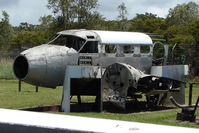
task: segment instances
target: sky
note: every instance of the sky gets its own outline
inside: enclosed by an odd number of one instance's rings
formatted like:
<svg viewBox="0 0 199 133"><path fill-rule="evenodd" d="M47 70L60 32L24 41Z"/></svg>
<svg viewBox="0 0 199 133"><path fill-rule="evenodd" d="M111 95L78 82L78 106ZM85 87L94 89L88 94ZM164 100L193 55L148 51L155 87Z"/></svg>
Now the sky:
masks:
<svg viewBox="0 0 199 133"><path fill-rule="evenodd" d="M111 20L116 19L119 14L117 8L122 2L124 2L127 8L128 14L128 19L131 19L136 16L137 13L142 14L146 12L150 13L157 14L157 16L165 18L167 15L170 8L174 8L177 4L187 3L191 1L193 1L199 4L199 0L98 0L99 6L97 9L107 20ZM46 7L48 0L0 0L0 19L2 18L2 14L1 11L4 10L9 14L10 24L14 26L18 26L21 22L27 22L31 24L39 24L39 21L38 21L41 16L48 15L53 15L52 11L50 10Z"/></svg>

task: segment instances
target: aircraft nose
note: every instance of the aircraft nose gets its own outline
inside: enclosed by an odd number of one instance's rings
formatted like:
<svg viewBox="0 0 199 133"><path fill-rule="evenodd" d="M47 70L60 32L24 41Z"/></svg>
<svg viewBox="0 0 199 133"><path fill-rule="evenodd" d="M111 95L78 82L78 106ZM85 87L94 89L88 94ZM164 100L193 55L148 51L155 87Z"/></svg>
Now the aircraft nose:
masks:
<svg viewBox="0 0 199 133"><path fill-rule="evenodd" d="M28 65L28 61L26 57L22 55L19 55L14 61L13 69L15 76L19 79L23 79L27 76L29 67Z"/></svg>
<svg viewBox="0 0 199 133"><path fill-rule="evenodd" d="M40 46L29 49L24 51L17 56L14 61L13 65L13 69L14 73L17 78L26 82L32 84L39 86L43 84L45 84L45 82L44 78L46 74L46 68L47 64L46 55L45 56L47 45L42 45L44 46Z"/></svg>
<svg viewBox="0 0 199 133"><path fill-rule="evenodd" d="M62 85L64 80L65 69L69 59L71 64L74 64L78 62L78 56L76 51L72 49L70 49L64 46L60 46L44 44L43 45L37 46L24 51L18 55L14 61L13 68L14 73L17 78L26 82L34 85L47 87L54 88L57 86Z"/></svg>

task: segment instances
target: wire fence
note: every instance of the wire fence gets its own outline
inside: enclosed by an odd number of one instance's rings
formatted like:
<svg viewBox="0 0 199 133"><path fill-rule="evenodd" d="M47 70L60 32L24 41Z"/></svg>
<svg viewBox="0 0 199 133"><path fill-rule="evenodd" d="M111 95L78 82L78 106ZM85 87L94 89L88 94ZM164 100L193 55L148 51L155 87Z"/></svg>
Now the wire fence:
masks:
<svg viewBox="0 0 199 133"><path fill-rule="evenodd" d="M20 55L18 54L22 51L13 50L15 51L0 51L0 59L4 58L8 58L13 59L18 55Z"/></svg>

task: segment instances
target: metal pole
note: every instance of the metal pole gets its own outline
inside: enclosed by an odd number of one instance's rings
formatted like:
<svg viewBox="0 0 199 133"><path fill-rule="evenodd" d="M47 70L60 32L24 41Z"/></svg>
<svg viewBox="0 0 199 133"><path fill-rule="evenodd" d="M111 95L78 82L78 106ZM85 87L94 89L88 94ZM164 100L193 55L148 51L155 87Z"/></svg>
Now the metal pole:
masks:
<svg viewBox="0 0 199 133"><path fill-rule="evenodd" d="M194 108L194 115L196 110L197 109L199 100L199 95L197 100L196 103L196 104Z"/></svg>
<svg viewBox="0 0 199 133"><path fill-rule="evenodd" d="M164 60L163 65L167 65L168 55L168 45L163 45L164 47Z"/></svg>
<svg viewBox="0 0 199 133"><path fill-rule="evenodd" d="M79 95L77 95L78 100L78 104L81 104L81 96Z"/></svg>
<svg viewBox="0 0 199 133"><path fill-rule="evenodd" d="M40 87L36 86L36 92L38 92L38 88Z"/></svg>
<svg viewBox="0 0 199 133"><path fill-rule="evenodd" d="M194 84L190 83L189 90L189 105L193 104L192 103L192 89L193 85Z"/></svg>
<svg viewBox="0 0 199 133"><path fill-rule="evenodd" d="M19 80L18 88L18 92L21 92L21 80Z"/></svg>
<svg viewBox="0 0 199 133"><path fill-rule="evenodd" d="M174 64L174 50L177 44L176 42L172 48L172 64Z"/></svg>
<svg viewBox="0 0 199 133"><path fill-rule="evenodd" d="M99 79L100 81L100 85L98 97L98 108L99 112L102 112L103 110L103 90L102 81L103 80Z"/></svg>

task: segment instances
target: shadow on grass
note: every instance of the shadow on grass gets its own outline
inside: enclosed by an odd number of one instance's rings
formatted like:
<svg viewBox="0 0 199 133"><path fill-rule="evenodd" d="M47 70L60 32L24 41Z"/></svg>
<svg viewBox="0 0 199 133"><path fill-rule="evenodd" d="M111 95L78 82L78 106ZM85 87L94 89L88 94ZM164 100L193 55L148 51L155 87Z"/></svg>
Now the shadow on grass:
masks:
<svg viewBox="0 0 199 133"><path fill-rule="evenodd" d="M165 110L174 109L174 107L158 106L148 107L147 106L146 102L142 101L143 102L133 102L131 101L126 103L126 110L124 110L120 109L112 104L113 103L107 102L103 102L103 110L104 112L115 113L126 113L124 114L131 113L136 113L150 111L158 111ZM71 112L98 112L98 104L97 104L94 102L81 103L81 104L74 102L72 102L71 105ZM29 108L21 109L22 110L32 111L41 112L49 112L47 111L60 112L61 110L61 106L59 105L50 105L48 106L42 106Z"/></svg>

